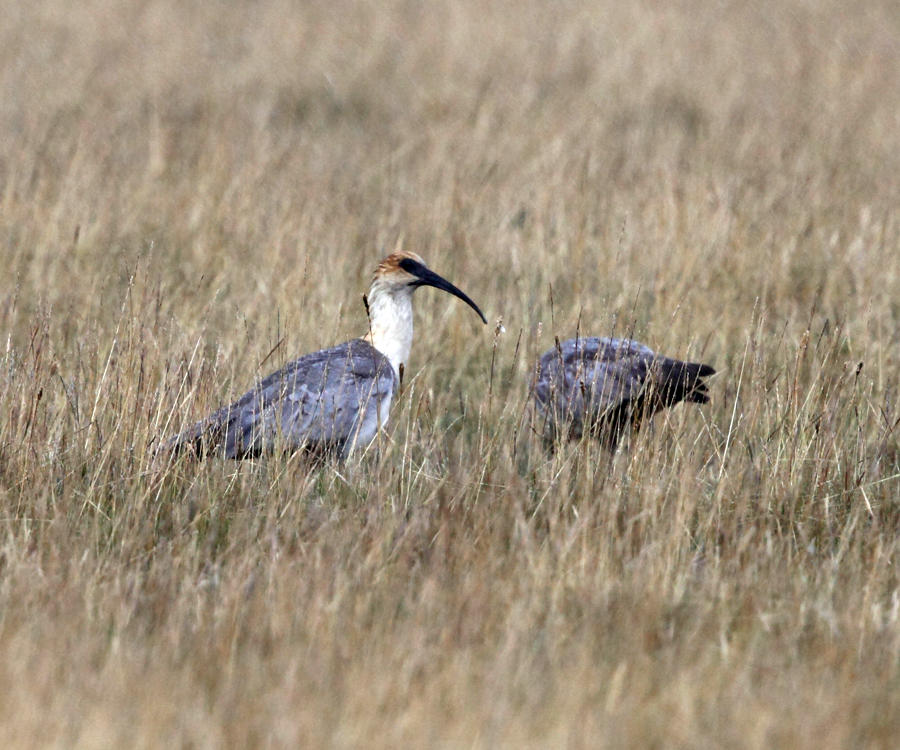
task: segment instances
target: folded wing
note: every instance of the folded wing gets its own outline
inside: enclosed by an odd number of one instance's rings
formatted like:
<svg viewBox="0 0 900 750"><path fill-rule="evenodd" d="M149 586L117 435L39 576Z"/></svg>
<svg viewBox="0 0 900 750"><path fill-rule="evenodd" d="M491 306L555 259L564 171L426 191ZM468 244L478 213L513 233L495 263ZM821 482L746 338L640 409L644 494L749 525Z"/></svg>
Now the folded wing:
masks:
<svg viewBox="0 0 900 750"><path fill-rule="evenodd" d="M545 352L539 360L534 389L535 402L544 422L545 434L551 437L562 435L577 438L586 430L604 439L609 447L614 448L625 426L630 423L636 428L657 411L683 400L703 403L708 401L708 392L701 378L716 372L711 366L684 362L666 357L633 340L598 337L587 337L568 340Z"/></svg>
<svg viewBox="0 0 900 750"><path fill-rule="evenodd" d="M388 359L364 340L355 339L329 349L318 351L295 360L265 378L235 402L215 412L167 442L162 449L177 452L187 448L199 455L212 455L233 459L247 458L278 450L338 451L345 456L356 447L368 444L386 423L391 401L397 389L396 377Z"/></svg>

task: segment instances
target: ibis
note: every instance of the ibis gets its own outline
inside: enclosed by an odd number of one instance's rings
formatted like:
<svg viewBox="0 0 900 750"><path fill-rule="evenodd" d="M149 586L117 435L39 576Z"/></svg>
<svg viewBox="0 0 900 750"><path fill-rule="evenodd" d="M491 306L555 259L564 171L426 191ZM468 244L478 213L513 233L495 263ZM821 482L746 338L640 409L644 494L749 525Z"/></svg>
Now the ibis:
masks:
<svg viewBox="0 0 900 750"><path fill-rule="evenodd" d="M369 320L369 331L359 338L302 356L259 381L255 386L231 404L224 406L163 444L161 450L172 453L188 450L198 456L216 456L231 459L251 458L276 451L292 452L300 450L343 458L369 444L387 423L391 404L398 391L413 339L412 295L419 287L430 286L452 294L470 306L486 325L486 318L475 302L453 284L428 268L422 258L412 252L400 251L389 255L378 264L365 299Z"/></svg>
<svg viewBox="0 0 900 750"><path fill-rule="evenodd" d="M709 399L707 385L703 379L716 373L710 365L682 361L661 355L635 340L600 337L576 337L557 344L542 355L536 365L533 394L537 410L543 422L542 436L550 442L561 439L579 439L585 434L600 439L612 452L628 427L636 431L656 413L680 402L707 403Z"/></svg>

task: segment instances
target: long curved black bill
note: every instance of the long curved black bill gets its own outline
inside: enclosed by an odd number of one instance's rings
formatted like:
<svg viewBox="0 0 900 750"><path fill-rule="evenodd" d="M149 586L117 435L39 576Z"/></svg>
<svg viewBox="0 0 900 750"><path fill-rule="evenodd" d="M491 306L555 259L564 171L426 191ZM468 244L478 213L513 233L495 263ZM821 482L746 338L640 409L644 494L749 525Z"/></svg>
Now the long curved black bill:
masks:
<svg viewBox="0 0 900 750"><path fill-rule="evenodd" d="M410 259L404 259L399 263L400 267L418 279L417 286L431 286L449 293L464 301L478 313L484 324L488 324L486 318L476 303L457 287L422 264Z"/></svg>

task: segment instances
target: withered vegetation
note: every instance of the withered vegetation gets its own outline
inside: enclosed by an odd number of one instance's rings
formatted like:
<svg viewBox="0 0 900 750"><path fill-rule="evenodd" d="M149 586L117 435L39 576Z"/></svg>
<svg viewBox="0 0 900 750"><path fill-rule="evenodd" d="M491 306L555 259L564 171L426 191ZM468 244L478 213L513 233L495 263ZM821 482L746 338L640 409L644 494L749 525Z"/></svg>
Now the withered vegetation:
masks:
<svg viewBox="0 0 900 750"><path fill-rule="evenodd" d="M894 2L642 3L516 0L477 2L67 2L3 2L0 49L0 738L2 746L121 747L893 747L900 732L900 211L900 15ZM313 466L293 456L248 463L182 461L151 471L155 443L215 408L291 358L365 332L361 294L377 259L398 245L415 251L472 295L492 321L488 330L437 292L417 293L417 337L389 435L358 461ZM545 452L530 423L528 383L536 355L576 333L634 336L657 350L715 366L710 405L672 409L611 457L588 440Z"/></svg>

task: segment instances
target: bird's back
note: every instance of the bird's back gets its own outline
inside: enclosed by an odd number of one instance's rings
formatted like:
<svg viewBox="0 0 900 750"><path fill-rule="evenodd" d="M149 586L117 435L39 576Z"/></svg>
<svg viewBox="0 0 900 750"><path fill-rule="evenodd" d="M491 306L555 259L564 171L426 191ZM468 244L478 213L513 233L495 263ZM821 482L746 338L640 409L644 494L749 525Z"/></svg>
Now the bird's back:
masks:
<svg viewBox="0 0 900 750"><path fill-rule="evenodd" d="M167 442L161 449L176 452L188 447L198 455L213 455L235 459L255 456L281 448L285 450L339 451L344 456L356 446L366 445L386 422L391 400L397 389L397 378L387 358L366 341L356 339L300 357L258 382L256 386L233 403L218 410Z"/></svg>
<svg viewBox="0 0 900 750"><path fill-rule="evenodd" d="M584 337L565 341L545 352L539 360L534 387L535 401L544 423L545 435L579 437L586 428L594 434L601 433L609 446L614 447L626 425L631 421L636 428L642 419L648 418L658 410L684 400L702 403L708 401L707 389L701 378L713 374L715 370L707 365L684 362L660 355L635 340L598 337Z"/></svg>

